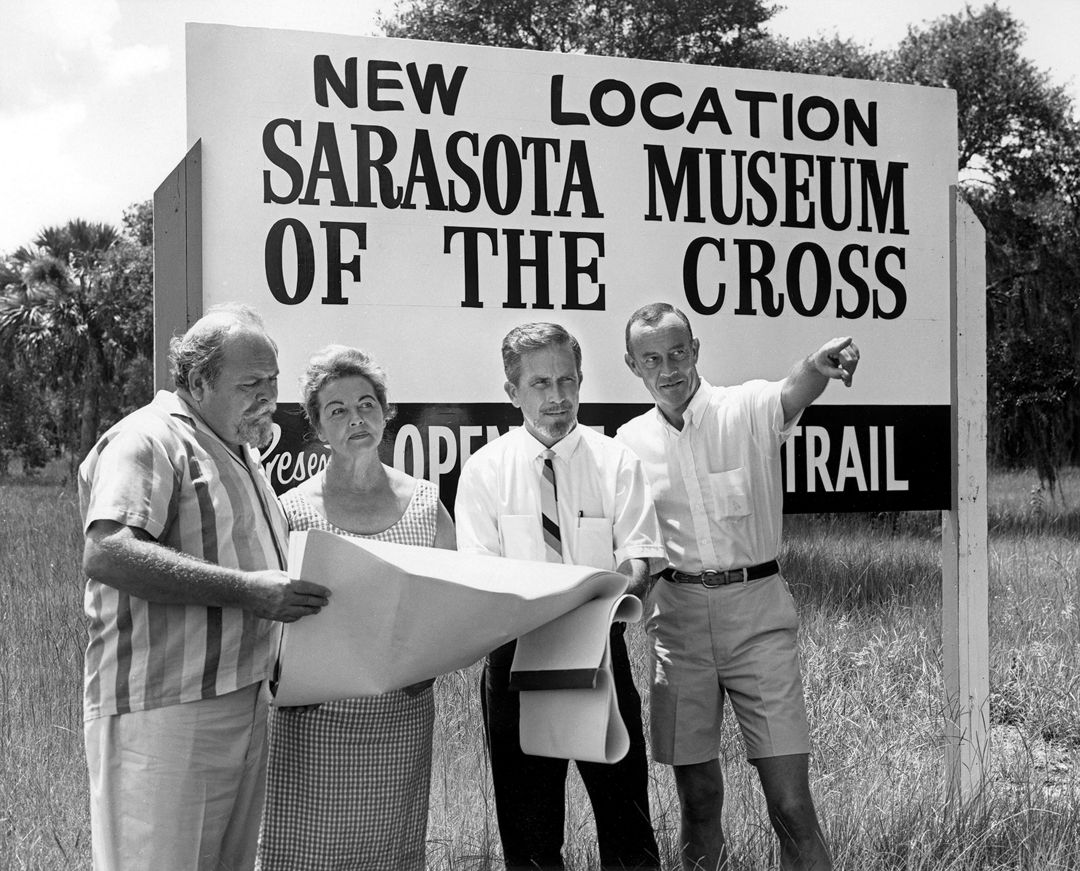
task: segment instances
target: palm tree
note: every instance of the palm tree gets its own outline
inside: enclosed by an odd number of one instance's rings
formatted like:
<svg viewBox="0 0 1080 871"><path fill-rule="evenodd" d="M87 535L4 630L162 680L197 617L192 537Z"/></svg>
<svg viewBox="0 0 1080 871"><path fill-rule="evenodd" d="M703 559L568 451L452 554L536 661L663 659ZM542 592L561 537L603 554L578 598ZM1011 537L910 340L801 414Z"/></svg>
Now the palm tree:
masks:
<svg viewBox="0 0 1080 871"><path fill-rule="evenodd" d="M73 462L77 463L90 451L98 435L102 402L118 386L114 381L126 358L147 353L148 265L146 252L134 260L117 230L109 225L76 219L63 226L44 227L29 247L20 247L0 270L0 336L42 374L43 385L64 399L61 426L65 446L73 451Z"/></svg>

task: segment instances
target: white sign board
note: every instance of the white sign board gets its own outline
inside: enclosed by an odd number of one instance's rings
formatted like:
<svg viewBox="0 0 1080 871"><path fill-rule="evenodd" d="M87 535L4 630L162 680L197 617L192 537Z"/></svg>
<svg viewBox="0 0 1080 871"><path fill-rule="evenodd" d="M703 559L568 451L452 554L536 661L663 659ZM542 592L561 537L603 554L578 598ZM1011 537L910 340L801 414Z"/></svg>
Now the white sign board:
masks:
<svg viewBox="0 0 1080 871"><path fill-rule="evenodd" d="M583 347L582 421L612 430L649 399L623 362L623 329L628 315L645 302L668 301L687 313L702 344L701 373L714 384L785 376L793 362L835 335L853 335L864 354L853 390L832 387L806 417L787 455L788 501L802 509L947 507L950 303L950 186L956 182L956 104L952 91L823 77L409 41L192 24L188 26L188 137L202 143L203 303L241 301L258 308L281 347L281 401L298 402L296 380L311 352L333 341L365 348L387 368L401 426L387 452L408 470L453 486L461 461L485 441L519 420L505 401L499 346L507 330L525 321L556 320L577 336ZM287 449L273 471L280 486L295 480L298 461Z"/></svg>

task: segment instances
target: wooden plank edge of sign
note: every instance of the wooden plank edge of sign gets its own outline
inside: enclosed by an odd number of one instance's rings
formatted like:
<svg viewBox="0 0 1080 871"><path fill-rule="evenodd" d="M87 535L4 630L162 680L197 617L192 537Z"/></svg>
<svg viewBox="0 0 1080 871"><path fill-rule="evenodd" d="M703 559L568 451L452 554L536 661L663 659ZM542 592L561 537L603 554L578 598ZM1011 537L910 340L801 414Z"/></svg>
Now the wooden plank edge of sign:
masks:
<svg viewBox="0 0 1080 871"><path fill-rule="evenodd" d="M945 782L947 799L963 803L982 796L983 779L989 767L989 666L987 526L985 230L954 187L950 188L951 260L951 475L952 508L942 513L942 640L945 699Z"/></svg>
<svg viewBox="0 0 1080 871"><path fill-rule="evenodd" d="M153 315L154 325L154 390L170 389L172 385L168 364L168 346L172 336L183 332L202 315L202 225L201 202L201 140L195 143L185 156L155 191L153 199L154 259Z"/></svg>

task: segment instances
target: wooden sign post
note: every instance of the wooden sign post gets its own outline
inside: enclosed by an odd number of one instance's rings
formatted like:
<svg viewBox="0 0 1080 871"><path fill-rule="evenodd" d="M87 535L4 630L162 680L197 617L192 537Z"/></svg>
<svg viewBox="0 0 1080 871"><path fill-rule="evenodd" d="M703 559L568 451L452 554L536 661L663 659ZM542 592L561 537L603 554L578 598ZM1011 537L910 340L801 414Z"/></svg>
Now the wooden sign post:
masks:
<svg viewBox="0 0 1080 871"><path fill-rule="evenodd" d="M953 194L951 259L953 272L952 300L951 379L952 507L942 513L942 639L946 710L946 788L949 796L964 801L978 794L985 771L989 748L988 571L987 534L985 232L971 209Z"/></svg>

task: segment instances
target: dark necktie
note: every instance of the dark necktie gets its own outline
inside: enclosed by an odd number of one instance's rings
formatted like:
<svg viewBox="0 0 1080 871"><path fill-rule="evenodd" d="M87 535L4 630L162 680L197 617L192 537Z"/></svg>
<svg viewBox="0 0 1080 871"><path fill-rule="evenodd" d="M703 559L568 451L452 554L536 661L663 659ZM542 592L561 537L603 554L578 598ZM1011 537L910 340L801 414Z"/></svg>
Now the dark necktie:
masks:
<svg viewBox="0 0 1080 871"><path fill-rule="evenodd" d="M548 562L562 563L562 546L558 515L557 491L553 461L555 454L550 449L544 451L541 455L543 462L540 486L541 498L541 519L546 558Z"/></svg>

